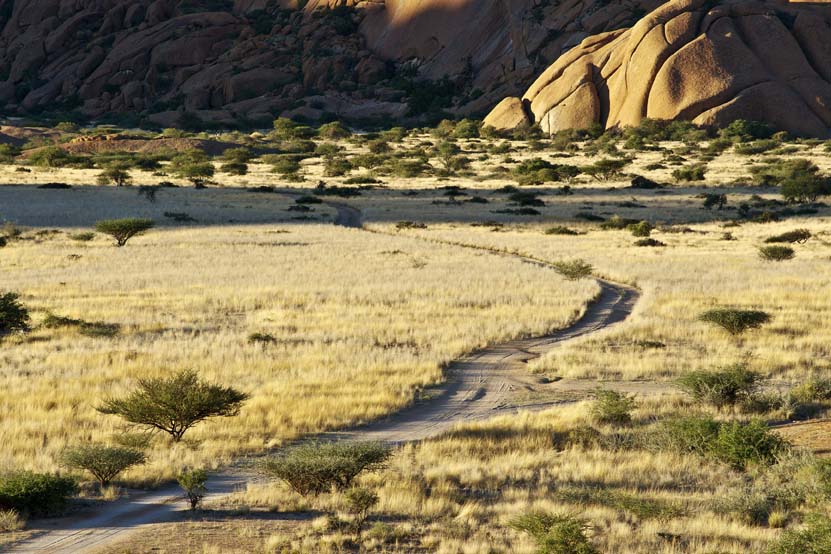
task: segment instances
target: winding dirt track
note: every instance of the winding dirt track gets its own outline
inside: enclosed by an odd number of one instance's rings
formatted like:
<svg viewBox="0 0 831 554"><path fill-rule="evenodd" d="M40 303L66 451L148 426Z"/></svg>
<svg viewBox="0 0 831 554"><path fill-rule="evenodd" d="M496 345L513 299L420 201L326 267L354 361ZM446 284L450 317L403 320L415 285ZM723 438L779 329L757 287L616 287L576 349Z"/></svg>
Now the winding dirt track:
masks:
<svg viewBox="0 0 831 554"><path fill-rule="evenodd" d="M452 363L446 371L447 379L441 387L430 391L429 397L383 420L346 431L324 434L323 440L367 440L400 443L425 439L440 434L461 423L484 420L499 414L515 412L520 409L533 411L568 402L567 398L584 398L598 385L592 382L565 380L547 384L526 370L526 363L557 347L560 343L610 328L628 318L640 295L635 288L598 279L601 290L598 298L587 307L583 316L569 327L540 337L521 339L486 347ZM61 520L45 523L31 539L13 545L6 551L19 554L84 554L102 551L145 525L174 520L181 516L185 506L177 486L170 486L152 492L136 494L107 505L105 512L71 521ZM221 497L243 487L253 476L238 469L232 469L210 476L208 500ZM362 228L361 211L347 205L333 202L329 206L337 209L336 225L353 228ZM623 391L653 394L666 392L662 386L652 383L609 383L608 387ZM511 255L521 261L546 266L537 260ZM566 399L534 402L534 397Z"/></svg>

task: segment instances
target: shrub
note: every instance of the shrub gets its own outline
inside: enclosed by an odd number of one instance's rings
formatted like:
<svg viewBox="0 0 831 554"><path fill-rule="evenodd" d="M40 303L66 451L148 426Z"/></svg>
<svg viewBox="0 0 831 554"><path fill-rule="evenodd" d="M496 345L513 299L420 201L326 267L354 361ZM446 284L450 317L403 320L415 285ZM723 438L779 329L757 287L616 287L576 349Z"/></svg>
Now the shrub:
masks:
<svg viewBox="0 0 831 554"><path fill-rule="evenodd" d="M237 148L230 148L225 150L222 155L224 160L229 163L238 163L245 164L255 157L249 148L241 147Z"/></svg>
<svg viewBox="0 0 831 554"><path fill-rule="evenodd" d="M180 178L188 180L198 188L204 187L206 183L214 174L214 167L205 153L199 150L191 150L191 151L180 153L173 158L169 166L169 171Z"/></svg>
<svg viewBox="0 0 831 554"><path fill-rule="evenodd" d="M738 336L751 329L756 329L771 321L771 316L765 312L756 310L745 310L737 309L724 308L710 310L703 313L698 317L700 321L713 324L723 329L733 336Z"/></svg>
<svg viewBox="0 0 831 554"><path fill-rule="evenodd" d="M781 234L766 238L764 243L795 243L804 244L812 237L812 233L807 229L798 229Z"/></svg>
<svg viewBox="0 0 831 554"><path fill-rule="evenodd" d="M220 171L227 174L232 175L246 175L248 171L248 165L243 162L229 162L220 166Z"/></svg>
<svg viewBox="0 0 831 554"><path fill-rule="evenodd" d="M779 539L769 547L768 554L823 554L831 552L831 520L826 516L812 515L802 528L786 530Z"/></svg>
<svg viewBox="0 0 831 554"><path fill-rule="evenodd" d="M330 140L343 139L351 137L353 133L342 123L337 121L321 125L318 129L317 133L319 137Z"/></svg>
<svg viewBox="0 0 831 554"><path fill-rule="evenodd" d="M733 422L721 424L716 439L711 446L713 457L737 470L746 469L749 464L754 463L768 465L774 463L779 455L785 451L788 445L785 441L769 428L763 421L755 420L749 423Z"/></svg>
<svg viewBox="0 0 831 554"><path fill-rule="evenodd" d="M545 207L545 202L537 197L536 193L524 191L516 192L509 195L509 200L519 206Z"/></svg>
<svg viewBox="0 0 831 554"><path fill-rule="evenodd" d="M640 221L633 219L623 218L617 215L613 215L609 220L603 222L600 227L605 230L618 230L625 229L632 225L637 225Z"/></svg>
<svg viewBox="0 0 831 554"><path fill-rule="evenodd" d="M7 532L12 532L21 530L25 528L26 520L20 513L15 510L11 509L6 510L0 509L0 533Z"/></svg>
<svg viewBox="0 0 831 554"><path fill-rule="evenodd" d="M452 133L455 138L463 139L478 138L480 135L480 129L481 125L480 122L469 119L463 119L457 123Z"/></svg>
<svg viewBox="0 0 831 554"><path fill-rule="evenodd" d="M724 368L711 371L697 371L691 372L679 378L677 382L679 387L696 400L705 402L718 408L735 405L746 401L756 389L760 378L759 374L750 370L743 364L736 364Z"/></svg>
<svg viewBox="0 0 831 554"><path fill-rule="evenodd" d="M741 155L755 155L764 153L777 148L780 144L779 140L768 139L763 140L758 140L748 143L736 145L734 149L735 153Z"/></svg>
<svg viewBox="0 0 831 554"><path fill-rule="evenodd" d="M183 490L192 510L196 509L203 499L207 491L206 485L207 479L207 472L203 469L194 469L184 471L177 476L177 482Z"/></svg>
<svg viewBox="0 0 831 554"><path fill-rule="evenodd" d="M12 292L0 294L0 335L6 334L11 332L28 330L30 319L28 309L19 302L19 295Z"/></svg>
<svg viewBox="0 0 831 554"><path fill-rule="evenodd" d="M353 519L353 528L358 539L360 539L363 528L368 518L370 510L377 505L379 499L377 494L370 490L362 488L352 488L345 492L345 499L347 503L347 509Z"/></svg>
<svg viewBox="0 0 831 554"><path fill-rule="evenodd" d="M719 210L723 210L727 203L727 197L725 194L709 193L705 193L699 196L704 199L703 204L704 209L711 210L714 206Z"/></svg>
<svg viewBox="0 0 831 554"><path fill-rule="evenodd" d="M132 183L132 178L128 170L122 166L118 165L114 165L105 169L97 176L97 182L102 185L106 185L111 183L117 186L124 186Z"/></svg>
<svg viewBox="0 0 831 554"><path fill-rule="evenodd" d="M698 164L674 170L672 173L673 178L677 181L684 181L688 182L693 181L701 181L705 179L707 168L705 165Z"/></svg>
<svg viewBox="0 0 831 554"><path fill-rule="evenodd" d="M272 172L282 175L291 175L295 174L300 170L301 166L299 161L291 157L285 156L277 156L273 157L268 157L263 159L272 166Z"/></svg>
<svg viewBox="0 0 831 554"><path fill-rule="evenodd" d="M598 180L607 181L619 176L622 174L622 170L630 163L628 160L622 160L604 159L596 162L592 165L581 168L581 172L591 176Z"/></svg>
<svg viewBox="0 0 831 554"><path fill-rule="evenodd" d="M314 130L306 126L302 126L287 118L278 118L273 123L273 128L272 137L278 140L300 140L312 138L315 134Z"/></svg>
<svg viewBox="0 0 831 554"><path fill-rule="evenodd" d="M647 238L643 239L640 239L633 244L638 247L662 247L666 246L666 244L658 240L651 238Z"/></svg>
<svg viewBox="0 0 831 554"><path fill-rule="evenodd" d="M592 265L585 261L580 259L574 259L576 260L554 262L550 263L555 270L567 279L575 281L581 279L590 277L592 274L594 269Z"/></svg>
<svg viewBox="0 0 831 554"><path fill-rule="evenodd" d="M710 452L711 446L717 437L719 429L719 423L708 417L684 417L667 420L660 423L656 437L657 445L661 448L684 454L694 454L705 456Z"/></svg>
<svg viewBox="0 0 831 554"><path fill-rule="evenodd" d="M69 499L77 490L77 485L74 479L50 474L39 474L31 472L16 472L0 476L0 509L13 509L22 514L38 517L58 515L64 510Z"/></svg>
<svg viewBox="0 0 831 554"><path fill-rule="evenodd" d="M142 234L154 226L154 222L150 219L128 218L123 219L105 220L96 223L95 228L98 232L109 235L115 239L117 247L123 247L133 237Z"/></svg>
<svg viewBox="0 0 831 554"><path fill-rule="evenodd" d="M95 233L91 232L77 232L79 233L70 234L69 237L72 240L80 242L87 242L93 240L95 237Z"/></svg>
<svg viewBox="0 0 831 554"><path fill-rule="evenodd" d="M69 468L89 471L96 479L102 487L106 486L121 473L130 467L144 463L145 457L141 451L134 449L96 444L89 444L71 448L65 451L61 458L62 464Z"/></svg>
<svg viewBox="0 0 831 554"><path fill-rule="evenodd" d="M545 234L548 235L561 235L576 236L581 234L577 231L565 226L556 226L546 229Z"/></svg>
<svg viewBox="0 0 831 554"><path fill-rule="evenodd" d="M752 168L751 173L763 186L780 186L780 192L786 201L792 203L798 203L815 202L819 197L831 194L831 179L820 175L818 166L806 159L792 159L786 161L769 164Z"/></svg>
<svg viewBox="0 0 831 554"><path fill-rule="evenodd" d="M651 233L654 228L648 221L642 221L638 223L630 225L627 228L632 234L635 237L649 237Z"/></svg>
<svg viewBox="0 0 831 554"><path fill-rule="evenodd" d="M391 454L391 449L379 443L310 443L294 447L266 462L264 469L270 475L284 481L295 491L303 496L314 495L330 491L333 487L343 490L349 488L354 478L362 472L379 470Z"/></svg>
<svg viewBox="0 0 831 554"><path fill-rule="evenodd" d="M742 120L734 121L720 131L721 137L743 142L756 139L766 139L771 137L774 132L773 128L768 124L763 122Z"/></svg>
<svg viewBox="0 0 831 554"><path fill-rule="evenodd" d="M592 545L586 535L588 527L585 522L571 515L551 514L540 512L531 512L513 519L510 524L514 529L527 533L532 536L537 543L537 554L595 554L599 552Z"/></svg>
<svg viewBox="0 0 831 554"><path fill-rule="evenodd" d="M170 434L174 441L179 442L187 430L200 422L212 417L229 417L237 415L242 405L250 396L233 388L210 384L200 379L195 371L183 370L168 378L139 379L138 390L121 399L108 399L97 410L104 414L117 415L132 424L162 431Z"/></svg>
<svg viewBox="0 0 831 554"><path fill-rule="evenodd" d="M759 254L760 258L766 261L785 261L793 259L796 255L793 248L786 246L774 245L776 246L767 246L759 248Z"/></svg>
<svg viewBox="0 0 831 554"><path fill-rule="evenodd" d="M596 423L602 424L625 425L631 423L631 412L635 408L636 404L634 397L616 391L608 390L599 390L595 392L595 400L591 408L591 416Z"/></svg>
<svg viewBox="0 0 831 554"><path fill-rule="evenodd" d="M344 158L336 157L326 158L324 165L324 176L329 177L337 177L345 175L353 168L349 161Z"/></svg>

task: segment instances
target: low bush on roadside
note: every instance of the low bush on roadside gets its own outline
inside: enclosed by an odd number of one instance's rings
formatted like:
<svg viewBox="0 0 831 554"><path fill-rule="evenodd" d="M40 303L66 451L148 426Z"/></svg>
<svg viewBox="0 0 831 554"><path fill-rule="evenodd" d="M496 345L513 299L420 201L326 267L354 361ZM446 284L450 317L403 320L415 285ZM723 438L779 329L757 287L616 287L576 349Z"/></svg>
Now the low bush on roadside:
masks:
<svg viewBox="0 0 831 554"><path fill-rule="evenodd" d="M391 454L391 449L379 443L311 443L290 448L283 453L267 461L264 465L264 469L267 474L285 482L296 492L304 496L321 494L335 489L344 490L349 488L356 476L365 471L376 471L382 467Z"/></svg>
<svg viewBox="0 0 831 554"><path fill-rule="evenodd" d="M49 474L41 474L24 471L0 475L0 509L7 510L13 509L19 513L35 517L58 515L64 511L69 499L77 490L77 484L73 478Z"/></svg>
<svg viewBox="0 0 831 554"><path fill-rule="evenodd" d="M577 280L591 277L594 270L593 266L584 260L578 259L574 259L576 260L553 262L551 264L555 270L567 279L572 280Z"/></svg>
<svg viewBox="0 0 831 554"><path fill-rule="evenodd" d="M73 447L65 451L61 457L62 464L68 468L89 471L102 487L106 486L121 473L131 467L144 463L145 455L139 450L115 446L110 446L98 444L89 444Z"/></svg>

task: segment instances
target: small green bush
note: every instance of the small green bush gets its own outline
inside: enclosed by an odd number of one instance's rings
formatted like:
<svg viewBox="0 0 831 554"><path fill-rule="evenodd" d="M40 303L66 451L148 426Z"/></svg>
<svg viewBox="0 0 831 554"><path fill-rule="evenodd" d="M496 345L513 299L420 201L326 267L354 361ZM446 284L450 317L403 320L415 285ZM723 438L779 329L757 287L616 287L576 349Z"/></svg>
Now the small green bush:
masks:
<svg viewBox="0 0 831 554"><path fill-rule="evenodd" d="M93 240L95 237L95 233L91 232L77 232L79 233L70 234L69 237L72 240L80 242L87 242Z"/></svg>
<svg viewBox="0 0 831 554"><path fill-rule="evenodd" d="M188 501L191 509L195 510L199 505L203 499L207 491L206 485L207 479L207 472L203 469L185 470L177 476L177 482L183 490Z"/></svg>
<svg viewBox="0 0 831 554"><path fill-rule="evenodd" d="M28 331L30 318L28 310L23 304L19 302L19 295L12 292L0 294L0 335L18 331Z"/></svg>
<svg viewBox="0 0 831 554"><path fill-rule="evenodd" d="M585 174L593 177L598 180L604 181L608 181L614 178L621 176L624 168L631 163L627 160L607 159L602 159L589 166L581 167L580 171Z"/></svg>
<svg viewBox="0 0 831 554"><path fill-rule="evenodd" d="M650 238L646 238L644 239L640 239L633 244L638 247L662 247L666 246L666 244L656 239Z"/></svg>
<svg viewBox="0 0 831 554"><path fill-rule="evenodd" d="M125 219L105 220L96 223L95 228L98 232L109 235L115 239L117 247L123 247L132 237L142 234L154 226L154 222L150 219L130 218Z"/></svg>
<svg viewBox="0 0 831 554"><path fill-rule="evenodd" d="M768 554L826 554L831 552L831 520L827 516L813 515L807 521L805 525L800 528L786 530L779 539L769 547Z"/></svg>
<svg viewBox="0 0 831 554"><path fill-rule="evenodd" d="M347 490L356 476L365 471L374 471L380 469L391 454L391 449L379 443L311 443L294 447L266 462L264 468L266 473L284 481L295 491L303 496L320 494L334 489Z"/></svg>
<svg viewBox="0 0 831 554"><path fill-rule="evenodd" d="M599 390L594 392L595 400L591 408L591 415L593 420L599 424L624 425L631 423L631 413L636 406L635 397L611 390Z"/></svg>
<svg viewBox="0 0 831 554"><path fill-rule="evenodd" d="M698 164L677 169L672 172L673 178L677 181L687 182L696 181L701 181L705 179L707 168L705 165Z"/></svg>
<svg viewBox="0 0 831 554"><path fill-rule="evenodd" d="M132 183L132 177L127 169L119 165L114 165L104 169L98 176L97 179L98 184L104 185L113 184L117 186L125 186Z"/></svg>
<svg viewBox="0 0 831 554"><path fill-rule="evenodd" d="M739 309L721 308L706 311L699 316L700 321L713 324L723 329L733 336L738 336L751 329L757 329L772 320L771 316L765 312L757 310L743 310Z"/></svg>
<svg viewBox="0 0 831 554"><path fill-rule="evenodd" d="M531 535L537 543L537 554L597 554L598 550L590 542L586 534L589 529L585 522L572 515L560 514L550 514L542 512L531 512L513 519L510 524L513 528Z"/></svg>
<svg viewBox="0 0 831 554"><path fill-rule="evenodd" d="M759 254L760 258L766 261L785 261L793 259L796 255L796 254L793 248L786 246L775 245L773 246L767 246L759 248Z"/></svg>
<svg viewBox="0 0 831 554"><path fill-rule="evenodd" d="M545 234L548 235L560 235L577 236L581 234L580 232L565 226L554 226L546 229Z"/></svg>
<svg viewBox="0 0 831 554"><path fill-rule="evenodd" d="M737 470L745 470L751 462L766 465L773 464L777 459L788 447L787 442L769 428L763 421L755 420L749 423L733 422L721 424L716 438L711 447L713 457Z"/></svg>
<svg viewBox="0 0 831 554"><path fill-rule="evenodd" d="M551 264L555 270L567 279L575 281L581 279L591 277L594 270L593 266L584 260L578 259L574 259L576 260L553 262Z"/></svg>
<svg viewBox="0 0 831 554"><path fill-rule="evenodd" d="M89 444L71 448L65 451L61 457L62 464L69 468L89 471L102 487L107 485L122 472L131 467L144 463L145 455L139 450L121 447L96 444Z"/></svg>
<svg viewBox="0 0 831 554"><path fill-rule="evenodd" d="M227 174L232 175L236 175L240 176L248 174L248 165L243 162L227 162L220 166L220 171Z"/></svg>
<svg viewBox="0 0 831 554"><path fill-rule="evenodd" d="M765 243L796 243L803 244L812 238L812 233L807 229L797 229L782 234L769 237L765 239Z"/></svg>
<svg viewBox="0 0 831 554"><path fill-rule="evenodd" d="M65 508L69 499L77 490L77 484L73 478L49 474L39 474L25 471L7 474L0 476L0 509L13 509L20 513L35 517L60 515Z"/></svg>
<svg viewBox="0 0 831 554"><path fill-rule="evenodd" d="M632 234L635 237L649 237L654 228L652 224L647 221L642 221L638 223L630 225L627 228Z"/></svg>
<svg viewBox="0 0 831 554"><path fill-rule="evenodd" d="M685 374L677 380L678 386L694 399L711 405L720 408L737 405L747 400L757 389L760 378L759 374L748 369L745 364L737 364L712 371L695 371Z"/></svg>
<svg viewBox="0 0 831 554"><path fill-rule="evenodd" d="M358 539L360 539L364 526L369 516L370 510L378 504L379 498L377 494L370 490L356 487L347 490L344 496L347 505L347 509L353 519L352 524L353 529Z"/></svg>

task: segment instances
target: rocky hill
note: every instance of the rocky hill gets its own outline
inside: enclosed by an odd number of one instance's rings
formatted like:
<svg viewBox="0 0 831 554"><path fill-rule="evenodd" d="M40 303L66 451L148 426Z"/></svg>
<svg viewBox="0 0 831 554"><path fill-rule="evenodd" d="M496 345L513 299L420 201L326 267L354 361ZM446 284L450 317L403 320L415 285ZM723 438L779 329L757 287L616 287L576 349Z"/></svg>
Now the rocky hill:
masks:
<svg viewBox="0 0 831 554"><path fill-rule="evenodd" d="M162 125L212 123L228 124L268 122L279 114L315 119L333 114L347 119L396 118L448 111L459 114L485 113L503 97L520 94L548 64L590 35L628 27L661 2L657 0L389 0L311 0L302 7L289 0L0 0L0 113L77 112L92 118L115 115Z"/></svg>
<svg viewBox="0 0 831 554"><path fill-rule="evenodd" d="M593 35L561 57L543 73L521 98L507 98L487 117L485 122L503 130L538 122L545 131L590 127L598 123L607 128L637 124L644 118L689 120L702 125L722 126L736 119L759 120L799 135L828 137L831 132L831 3L790 3L761 0L730 0L716 4L709 0L673 0L646 16L632 28Z"/></svg>

